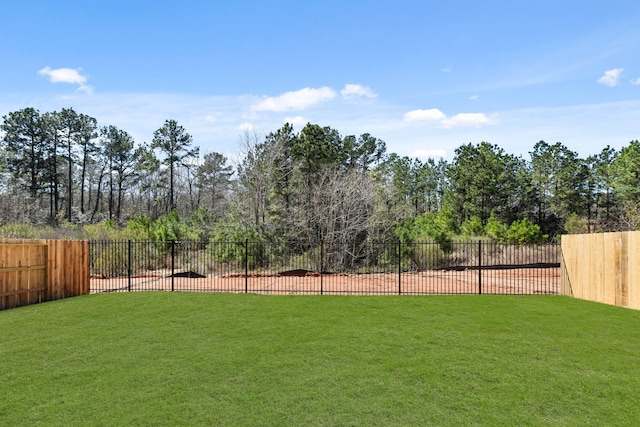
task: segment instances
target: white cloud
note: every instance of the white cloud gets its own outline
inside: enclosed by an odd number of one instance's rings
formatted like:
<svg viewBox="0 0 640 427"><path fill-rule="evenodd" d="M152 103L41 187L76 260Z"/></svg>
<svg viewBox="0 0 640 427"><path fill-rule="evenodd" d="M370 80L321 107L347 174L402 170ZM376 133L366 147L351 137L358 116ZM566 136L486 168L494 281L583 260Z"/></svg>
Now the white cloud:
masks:
<svg viewBox="0 0 640 427"><path fill-rule="evenodd" d="M631 84L634 85L640 85L640 77L637 78L632 80L631 79Z"/></svg>
<svg viewBox="0 0 640 427"><path fill-rule="evenodd" d="M79 85L78 86L77 90L90 94L93 94L93 87L87 85L87 76L81 74L81 68L75 69L65 68L52 69L48 66L38 71L38 74L48 77L51 83L66 83Z"/></svg>
<svg viewBox="0 0 640 427"><path fill-rule="evenodd" d="M617 86L619 84L619 80L624 69L625 68L618 68L605 71L604 75L597 80L598 83L608 86L613 87Z"/></svg>
<svg viewBox="0 0 640 427"><path fill-rule="evenodd" d="M304 110L314 105L334 98L336 95L335 91L329 87L322 87L320 88L305 88L295 91L287 92L281 95L274 97L269 97L251 106L252 111L267 111L278 112L294 110Z"/></svg>
<svg viewBox="0 0 640 427"><path fill-rule="evenodd" d="M368 86L364 86L356 84L346 84L344 88L340 92L343 97L348 100L364 97L367 98L375 98L378 96Z"/></svg>
<svg viewBox="0 0 640 427"><path fill-rule="evenodd" d="M403 119L405 123L428 122L435 122L441 127L447 129L463 127L477 127L485 125L492 125L499 122L496 114L489 116L484 113L460 113L448 118L443 112L438 109L431 109L423 110L419 109L408 112L404 115Z"/></svg>
<svg viewBox="0 0 640 427"><path fill-rule="evenodd" d="M37 72L40 74L48 77L52 83L70 83L75 84L82 85L86 84L87 77L80 74L80 69L61 68L57 69L52 69L48 66Z"/></svg>
<svg viewBox="0 0 640 427"><path fill-rule="evenodd" d="M294 127L298 126L302 126L306 125L309 121L308 119L302 116L296 116L292 117L285 117L283 123L288 123L294 126Z"/></svg>
<svg viewBox="0 0 640 427"><path fill-rule="evenodd" d="M425 150L419 149L411 152L409 156L413 158L425 159L432 158L437 159L446 157L447 154L445 150L441 149Z"/></svg>
<svg viewBox="0 0 640 427"><path fill-rule="evenodd" d="M477 95L472 95L474 96L470 96L469 99L471 100L475 100L479 99L479 96Z"/></svg>
<svg viewBox="0 0 640 427"><path fill-rule="evenodd" d="M243 132L252 132L256 130L256 126L252 123L247 122L243 123L238 126L238 130L242 131Z"/></svg>
<svg viewBox="0 0 640 427"><path fill-rule="evenodd" d="M484 113L460 113L442 121L443 127L447 128L470 127L479 127L485 125L491 125L499 123L498 122L496 114L488 116Z"/></svg>
<svg viewBox="0 0 640 427"><path fill-rule="evenodd" d="M403 120L408 123L414 122L433 121L441 121L446 119L446 115L438 109L429 109L425 110L421 109L418 109L407 112L403 117Z"/></svg>
<svg viewBox="0 0 640 427"><path fill-rule="evenodd" d="M601 152L604 140L617 150L639 137L637 124L640 113L640 99L621 102L607 102L598 104L495 111L495 115L487 111L486 117L496 123L499 118L500 126L474 126L446 128L441 120L411 123L402 121L403 114L411 109L382 101L368 104L363 108L353 108L348 102L332 102L330 107L299 114L313 123L332 127L344 135L359 135L366 132L385 141L389 153L394 152L402 156L412 154L440 156L435 150L444 150L444 159L451 159L456 148L465 143L487 141L503 148L508 152L528 158L528 153L536 142L541 140L561 142L584 157ZM114 125L130 133L138 143L149 142L155 130L162 126L166 119L175 119L194 137L194 145L201 147L201 153L219 152L231 159L239 158L239 146L245 132L238 127L243 123L254 124L257 136L281 129L285 116L298 117L298 113L255 114L255 118L245 118L245 112L262 99L252 95L218 96L109 92L98 91L93 97L75 92L70 100L44 91L30 97L0 96L0 116L28 105L43 111L55 111L72 106L76 111L95 117L100 125ZM451 115L451 119L461 125L461 116ZM205 120L206 115L211 115L215 122Z"/></svg>

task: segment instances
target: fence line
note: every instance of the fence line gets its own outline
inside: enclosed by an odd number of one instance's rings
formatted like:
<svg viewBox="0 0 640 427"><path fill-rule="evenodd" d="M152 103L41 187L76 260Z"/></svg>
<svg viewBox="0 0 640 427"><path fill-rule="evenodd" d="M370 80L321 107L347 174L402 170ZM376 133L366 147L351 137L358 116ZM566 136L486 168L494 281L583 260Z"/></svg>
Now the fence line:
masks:
<svg viewBox="0 0 640 427"><path fill-rule="evenodd" d="M109 292L147 290L300 294L359 294L364 295L415 294L555 294L559 292L560 257L558 245L502 245L485 241L452 243L444 246L434 242L405 243L399 242L367 243L348 251L323 242L315 246L305 242L267 243L246 241L241 242L187 241L158 242L148 241L90 241L91 292Z"/></svg>
<svg viewBox="0 0 640 427"><path fill-rule="evenodd" d="M14 239L0 239L0 309L11 308L35 303L60 299L89 293L89 245L87 241L26 240Z"/></svg>
<svg viewBox="0 0 640 427"><path fill-rule="evenodd" d="M636 309L640 309L640 231L627 232L574 235L566 235L562 237L562 294L592 301Z"/></svg>

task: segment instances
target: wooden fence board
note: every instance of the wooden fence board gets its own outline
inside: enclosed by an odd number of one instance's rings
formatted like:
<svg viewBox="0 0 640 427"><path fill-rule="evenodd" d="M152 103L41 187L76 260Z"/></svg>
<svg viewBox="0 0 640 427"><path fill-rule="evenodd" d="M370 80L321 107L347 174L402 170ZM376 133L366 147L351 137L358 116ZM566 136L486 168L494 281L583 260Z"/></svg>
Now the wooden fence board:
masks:
<svg viewBox="0 0 640 427"><path fill-rule="evenodd" d="M87 241L56 241L8 239L0 239L0 309L9 308L46 301L75 296L89 293L89 258Z"/></svg>
<svg viewBox="0 0 640 427"><path fill-rule="evenodd" d="M617 296L616 285L615 280L610 280L616 276L616 253L615 249L616 239L613 237L619 233L611 233L603 236L603 255L602 272L601 276L602 280L601 285L604 289L602 302L615 305Z"/></svg>
<svg viewBox="0 0 640 427"><path fill-rule="evenodd" d="M48 272L47 295L47 300L57 300L63 298L59 285L61 281L59 277L60 269L60 262L64 260L59 258L58 241L51 241L48 254Z"/></svg>
<svg viewBox="0 0 640 427"><path fill-rule="evenodd" d="M565 239L563 236L561 248L563 255L567 261L567 271L570 281L572 288L572 295L577 298L581 298L582 294L581 292L582 288L577 286L573 289L573 281L578 279L578 272L576 266L578 265L578 261L577 256L580 253L572 248L578 244L576 236L570 239Z"/></svg>
<svg viewBox="0 0 640 427"><path fill-rule="evenodd" d="M0 309L4 308L9 306L9 302L7 293L9 292L9 274L0 273ZM0 266L5 267L9 266L8 260L8 256L9 252L4 246L0 246Z"/></svg>
<svg viewBox="0 0 640 427"><path fill-rule="evenodd" d="M17 276L17 289L28 290L29 288L29 276L27 271L23 270L19 270L16 272ZM29 265L30 259L30 253L27 248L23 245L19 245L19 249L17 252L17 262L19 266L25 265ZM16 294L18 306L28 305L29 297L29 292L24 292L26 293Z"/></svg>
<svg viewBox="0 0 640 427"><path fill-rule="evenodd" d="M575 297L575 292L573 292L573 287L571 281L574 277L573 272L573 257L575 252L571 248L574 240L566 239L563 236L560 246L560 258L562 262L560 264L562 281L560 284L560 292L564 295Z"/></svg>
<svg viewBox="0 0 640 427"><path fill-rule="evenodd" d="M629 292L628 299L629 308L640 309L640 232L636 232L628 234L628 267L627 276Z"/></svg>
<svg viewBox="0 0 640 427"><path fill-rule="evenodd" d="M640 231L633 232L607 233L563 236L561 245L563 261L562 266L562 282L561 289L563 294L583 299L626 307L640 309Z"/></svg>
<svg viewBox="0 0 640 427"><path fill-rule="evenodd" d="M618 270L617 272L619 295L618 297L619 305L624 307L628 307L629 294L628 281L628 241L626 233L620 233L620 235L616 242L619 249L619 261L617 266Z"/></svg>
<svg viewBox="0 0 640 427"><path fill-rule="evenodd" d="M590 296L589 289L590 282L588 279L589 276L585 274L585 269L581 267L589 264L589 252L582 251L578 251L577 254L575 268L577 279L573 281L584 284L583 286L579 286L579 298L589 298ZM579 235L577 238L577 248L584 247L585 243L585 236Z"/></svg>

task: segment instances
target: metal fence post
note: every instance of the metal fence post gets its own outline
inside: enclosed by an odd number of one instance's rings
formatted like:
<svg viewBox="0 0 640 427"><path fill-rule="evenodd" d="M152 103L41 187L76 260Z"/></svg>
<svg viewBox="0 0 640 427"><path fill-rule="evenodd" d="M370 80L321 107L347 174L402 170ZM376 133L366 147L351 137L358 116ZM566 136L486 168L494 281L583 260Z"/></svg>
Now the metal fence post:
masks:
<svg viewBox="0 0 640 427"><path fill-rule="evenodd" d="M323 274L324 266L323 268L324 254L324 240L321 240L320 245L320 272L319 270L320 276L320 294L323 295Z"/></svg>
<svg viewBox="0 0 640 427"><path fill-rule="evenodd" d="M174 285L175 267L175 240L172 240L171 243L171 290L173 293L174 289Z"/></svg>
<svg viewBox="0 0 640 427"><path fill-rule="evenodd" d="M248 293L248 274L249 267L248 244L248 239L245 239L245 289L245 293Z"/></svg>
<svg viewBox="0 0 640 427"><path fill-rule="evenodd" d="M128 239L128 291L131 292L132 288L132 241Z"/></svg>
<svg viewBox="0 0 640 427"><path fill-rule="evenodd" d="M401 252L402 246L401 248L402 243L399 239L398 244L398 295L401 295L401 283L402 267L401 263L402 257Z"/></svg>
<svg viewBox="0 0 640 427"><path fill-rule="evenodd" d="M479 293L481 296L482 292L482 240L478 240L478 273Z"/></svg>

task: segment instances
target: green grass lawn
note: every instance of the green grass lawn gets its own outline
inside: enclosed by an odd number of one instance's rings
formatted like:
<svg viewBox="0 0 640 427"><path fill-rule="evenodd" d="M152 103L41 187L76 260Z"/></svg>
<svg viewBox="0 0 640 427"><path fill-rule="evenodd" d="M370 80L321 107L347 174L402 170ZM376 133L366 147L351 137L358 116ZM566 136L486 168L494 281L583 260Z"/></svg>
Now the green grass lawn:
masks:
<svg viewBox="0 0 640 427"><path fill-rule="evenodd" d="M555 296L480 296L386 297L268 296L180 293L134 293L91 295L0 312L0 425L103 425L107 426L160 425L422 426L427 425L636 425L640 417L640 312Z"/></svg>

